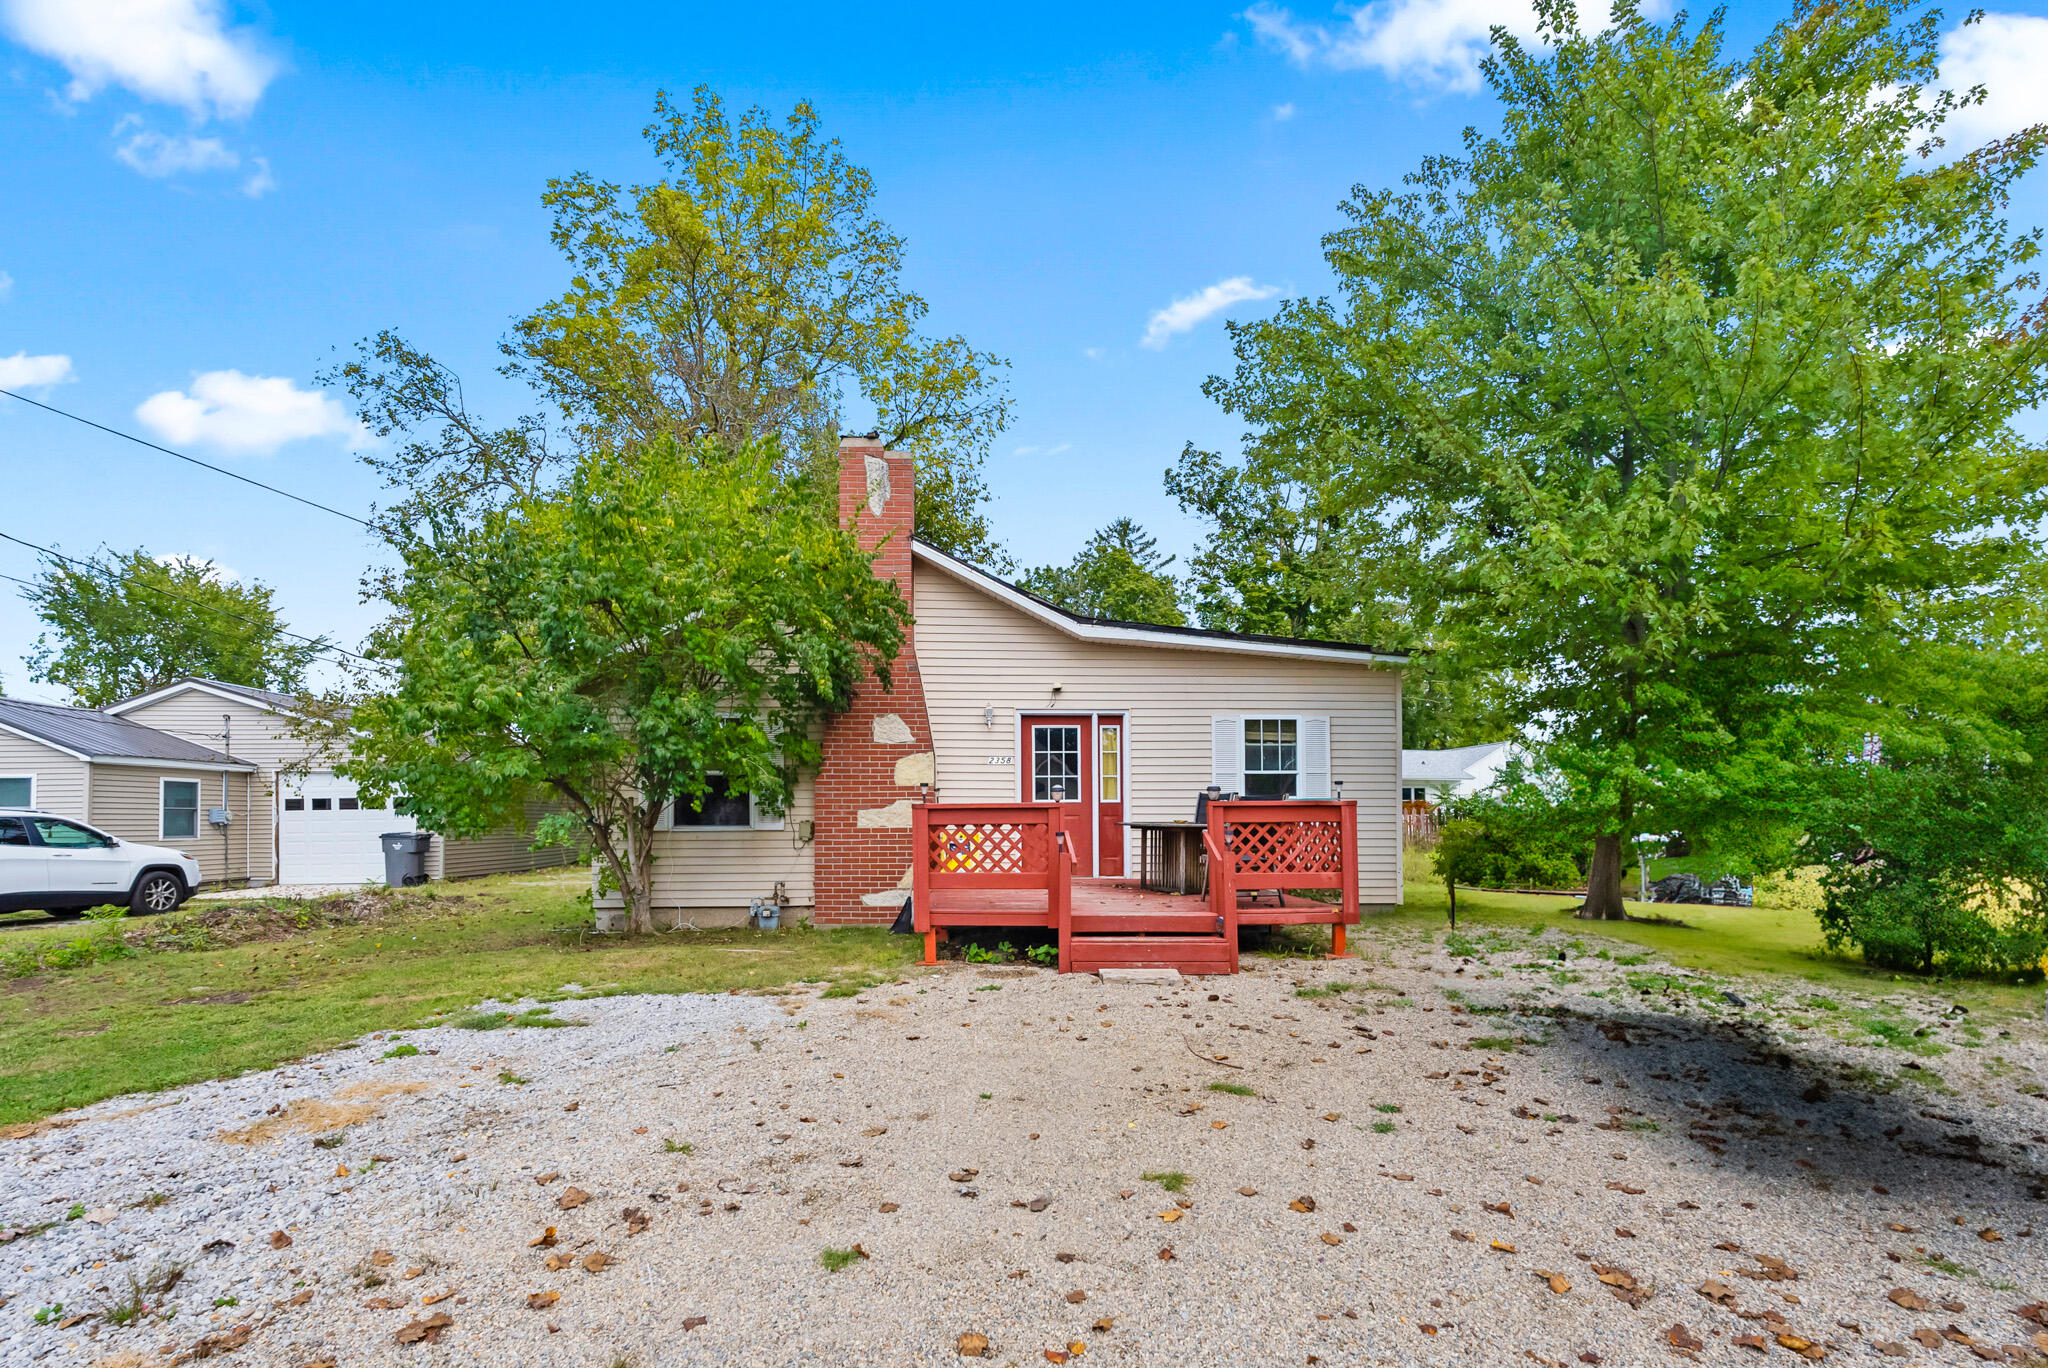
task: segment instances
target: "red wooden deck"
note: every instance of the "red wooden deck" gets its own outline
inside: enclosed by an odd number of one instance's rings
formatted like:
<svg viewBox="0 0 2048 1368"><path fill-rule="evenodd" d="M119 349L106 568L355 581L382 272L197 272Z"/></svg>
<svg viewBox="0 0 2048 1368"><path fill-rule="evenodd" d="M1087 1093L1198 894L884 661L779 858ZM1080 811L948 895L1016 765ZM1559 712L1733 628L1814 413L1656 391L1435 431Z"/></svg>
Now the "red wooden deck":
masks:
<svg viewBox="0 0 2048 1368"><path fill-rule="evenodd" d="M1062 973L1110 967L1173 967L1187 973L1235 973L1238 959L1237 930L1242 925L1330 924L1334 954L1342 956L1346 926L1358 922L1354 804L1325 802L1212 802L1204 838L1211 885L1206 895L1174 895L1144 890L1133 878L1081 879L1058 804L920 805L914 809L915 846L926 858L914 871L914 920L926 940L926 963L936 963L936 943L948 928L1039 927L1057 933ZM1328 888L1339 896L1333 903L1287 894L1285 889Z"/></svg>

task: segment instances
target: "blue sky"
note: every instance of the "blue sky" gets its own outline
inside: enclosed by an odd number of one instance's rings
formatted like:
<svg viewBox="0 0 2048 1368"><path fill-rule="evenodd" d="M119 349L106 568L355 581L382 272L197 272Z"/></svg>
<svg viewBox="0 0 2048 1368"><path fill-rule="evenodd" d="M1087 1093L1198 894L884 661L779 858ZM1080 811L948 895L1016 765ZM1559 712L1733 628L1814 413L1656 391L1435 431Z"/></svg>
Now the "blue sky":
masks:
<svg viewBox="0 0 2048 1368"><path fill-rule="evenodd" d="M1236 426L1199 393L1202 378L1229 366L1223 319L1261 314L1276 296L1325 288L1318 243L1352 184L1386 185L1492 112L1471 70L1487 21L1528 26L1521 0L1385 0L1339 11L1324 4L1039 5L1024 11L905 5L233 4L225 0L0 0L0 380L36 397L347 510L379 497L344 411L312 388L313 373L360 337L389 326L465 374L479 407L510 417L522 398L493 381L494 345L510 320L560 291L565 278L538 199L548 178L582 169L628 183L655 173L641 136L655 90L713 85L734 105L816 102L827 128L877 179L879 213L909 239L908 281L931 301L930 324L1009 358L1017 416L989 461L997 531L1026 564L1066 558L1096 526L1127 513L1183 553L1198 534L1162 494L1160 476L1187 441L1234 452ZM293 627L354 643L376 615L356 587L375 550L352 525L0 399L0 531L79 554L103 545L202 557L273 585ZM1950 46L1950 71L1992 89L1971 130L1988 136L2048 115L2048 3L2005 5ZM0 679L9 693L50 697L21 663L38 625L0 582ZM1753 41L1784 10L1734 5L1734 40ZM33 575L35 556L0 542L0 575ZM2038 223L2045 203L2035 183L2017 218Z"/></svg>

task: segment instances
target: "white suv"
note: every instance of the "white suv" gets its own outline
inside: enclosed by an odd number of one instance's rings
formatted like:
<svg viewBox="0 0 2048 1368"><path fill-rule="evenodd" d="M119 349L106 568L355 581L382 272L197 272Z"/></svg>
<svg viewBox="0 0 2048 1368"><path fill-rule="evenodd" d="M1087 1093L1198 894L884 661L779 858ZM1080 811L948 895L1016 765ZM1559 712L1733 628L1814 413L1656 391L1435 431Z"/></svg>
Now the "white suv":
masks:
<svg viewBox="0 0 2048 1368"><path fill-rule="evenodd" d="M131 843L70 819L26 809L0 809L0 912L40 909L53 913L124 903L135 913L171 912L187 899L200 880L200 867L193 857L179 849Z"/></svg>

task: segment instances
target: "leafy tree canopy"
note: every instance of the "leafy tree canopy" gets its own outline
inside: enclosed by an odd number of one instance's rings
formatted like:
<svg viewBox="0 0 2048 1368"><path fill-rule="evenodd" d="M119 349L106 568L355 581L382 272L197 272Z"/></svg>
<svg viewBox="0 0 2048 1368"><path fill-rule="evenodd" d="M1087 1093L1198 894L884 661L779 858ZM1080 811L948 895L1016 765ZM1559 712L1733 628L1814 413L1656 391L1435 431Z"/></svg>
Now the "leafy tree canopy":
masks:
<svg viewBox="0 0 2048 1368"><path fill-rule="evenodd" d="M1089 617L1166 625L1185 625L1186 619L1179 605L1179 587L1168 571L1175 558L1158 552L1155 539L1129 518L1119 518L1094 534L1068 565L1039 567L1025 573L1019 581L1022 588L1069 611Z"/></svg>
<svg viewBox="0 0 2048 1368"><path fill-rule="evenodd" d="M399 540L405 562L386 590L395 615L373 637L371 653L398 666L396 682L331 715L353 740L339 768L374 794L400 793L425 827L456 838L524 824L524 803L538 796L565 806L568 819L544 823L543 841L574 831L591 844L637 931L651 931L652 834L670 797L701 802L717 782L771 813L785 810L799 771L817 766L823 717L846 706L870 666L886 688L909 614L894 584L877 579L854 534L817 514L818 493L769 447L722 450L715 460L668 437L621 452L595 450L581 457L564 489L470 511L424 508L411 515L427 522Z"/></svg>
<svg viewBox="0 0 2048 1368"><path fill-rule="evenodd" d="M1338 294L1290 301L1269 321L1233 327L1238 367L1209 388L1250 426L1245 479L1304 482L1374 557L1374 587L1387 586L1465 662L1506 682L1516 713L1547 728L1550 763L1571 773L1595 835L1587 916L1619 916L1622 841L1639 831L1699 827L1738 811L1868 709L1927 643L1960 637L2035 571L2048 464L2011 422L2045 395L2037 233L2015 233L2004 219L2013 184L2039 160L2040 127L1955 156L1938 134L1963 97L1938 91L1939 14L1898 2L1804 4L1749 55L1728 56L1718 22L1653 24L1625 3L1603 34L1579 33L1571 0L1542 0L1543 53L1500 33L1485 73L1502 108L1500 133L1467 132L1462 155L1429 158L1399 191L1360 187L1343 208L1351 223L1324 241Z"/></svg>
<svg viewBox="0 0 2048 1368"><path fill-rule="evenodd" d="M325 638L301 639L287 634L269 585L226 579L212 563L183 557L158 557L141 550L105 553L81 560L47 560L33 584L22 592L48 630L39 638L29 656L32 679L68 689L86 707L102 707L191 675L292 693L302 687L306 669L330 644Z"/></svg>
<svg viewBox="0 0 2048 1368"><path fill-rule="evenodd" d="M840 431L856 418L917 459L919 535L981 563L1008 564L987 528L982 464L989 443L1009 420L1003 361L960 338L925 334L926 301L901 283L904 240L872 213L872 179L823 134L815 109L802 102L779 124L757 108L732 121L718 95L701 87L687 109L660 95L646 135L666 176L629 188L580 173L550 182L543 200L553 214L552 238L574 272L565 292L518 321L504 342L505 375L526 383L545 408L505 428L471 414L457 376L393 333L378 334L326 378L347 388L372 432L406 439L368 459L411 499L516 498L543 488L583 452L635 452L664 437L703 457L771 441L792 464L834 469Z"/></svg>

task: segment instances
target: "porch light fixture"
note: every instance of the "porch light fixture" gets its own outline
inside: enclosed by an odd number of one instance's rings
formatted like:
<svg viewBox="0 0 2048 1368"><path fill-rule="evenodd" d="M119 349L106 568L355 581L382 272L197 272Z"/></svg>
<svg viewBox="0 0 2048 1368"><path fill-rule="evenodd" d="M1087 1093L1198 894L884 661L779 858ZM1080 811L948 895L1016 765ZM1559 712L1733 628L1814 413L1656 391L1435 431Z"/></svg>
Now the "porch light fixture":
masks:
<svg viewBox="0 0 2048 1368"><path fill-rule="evenodd" d="M994 729L996 715L994 705L985 705L983 714L984 726L990 729Z"/></svg>
<svg viewBox="0 0 2048 1368"><path fill-rule="evenodd" d="M1343 781L1339 778L1333 781L1334 785L1335 800L1339 802L1343 801Z"/></svg>
<svg viewBox="0 0 2048 1368"><path fill-rule="evenodd" d="M931 786L930 781L921 781L919 785L920 793L920 804L925 803L929 801Z"/></svg>

